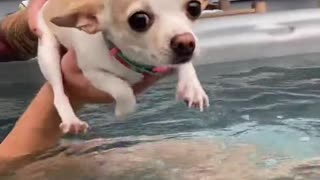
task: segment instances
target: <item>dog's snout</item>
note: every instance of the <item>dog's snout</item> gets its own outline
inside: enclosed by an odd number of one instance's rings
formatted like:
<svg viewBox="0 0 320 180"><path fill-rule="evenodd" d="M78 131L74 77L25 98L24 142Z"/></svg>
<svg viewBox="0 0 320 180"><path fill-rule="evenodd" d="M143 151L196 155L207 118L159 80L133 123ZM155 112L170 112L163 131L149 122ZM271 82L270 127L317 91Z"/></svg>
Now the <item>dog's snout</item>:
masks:
<svg viewBox="0 0 320 180"><path fill-rule="evenodd" d="M174 36L171 40L171 44L170 45L173 51L177 57L185 57L192 56L195 49L195 41L194 36L190 33L185 33Z"/></svg>

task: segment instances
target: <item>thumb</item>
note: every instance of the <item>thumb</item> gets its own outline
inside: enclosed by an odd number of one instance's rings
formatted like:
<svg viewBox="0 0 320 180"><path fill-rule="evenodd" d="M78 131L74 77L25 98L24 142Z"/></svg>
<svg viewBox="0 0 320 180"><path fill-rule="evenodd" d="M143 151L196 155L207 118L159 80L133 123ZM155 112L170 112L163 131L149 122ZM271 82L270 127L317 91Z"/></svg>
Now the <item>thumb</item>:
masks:
<svg viewBox="0 0 320 180"><path fill-rule="evenodd" d="M41 35L41 32L38 31L37 24L37 20L38 14L42 6L45 4L46 0L30 0L30 1L27 8L27 14L29 27L31 31L35 33L39 36Z"/></svg>

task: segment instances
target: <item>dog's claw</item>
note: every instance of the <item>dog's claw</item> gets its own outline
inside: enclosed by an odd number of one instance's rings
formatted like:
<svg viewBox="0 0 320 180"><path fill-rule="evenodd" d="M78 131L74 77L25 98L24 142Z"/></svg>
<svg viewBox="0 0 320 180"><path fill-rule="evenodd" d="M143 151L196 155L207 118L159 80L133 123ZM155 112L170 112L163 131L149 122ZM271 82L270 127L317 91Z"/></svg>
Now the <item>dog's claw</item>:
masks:
<svg viewBox="0 0 320 180"><path fill-rule="evenodd" d="M178 84L177 93L177 99L180 100L184 100L189 108L193 108L191 107L198 108L202 113L204 110L204 108L208 108L209 106L209 99L207 95L199 83L191 81L183 81L185 82L181 82Z"/></svg>
<svg viewBox="0 0 320 180"><path fill-rule="evenodd" d="M63 133L66 134L83 134L87 133L89 126L86 122L79 120L74 120L72 121L62 122L60 125L60 127Z"/></svg>
<svg viewBox="0 0 320 180"><path fill-rule="evenodd" d="M203 104L205 102L201 101L199 103L200 112L203 112L204 111Z"/></svg>

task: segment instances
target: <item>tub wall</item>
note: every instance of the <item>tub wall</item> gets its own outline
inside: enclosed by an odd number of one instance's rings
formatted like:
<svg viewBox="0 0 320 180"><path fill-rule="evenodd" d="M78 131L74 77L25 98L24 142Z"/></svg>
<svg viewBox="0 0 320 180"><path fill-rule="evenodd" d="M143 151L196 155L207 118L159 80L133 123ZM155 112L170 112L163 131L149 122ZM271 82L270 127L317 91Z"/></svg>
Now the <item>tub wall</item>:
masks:
<svg viewBox="0 0 320 180"><path fill-rule="evenodd" d="M215 66L218 64L229 64L233 62L244 62L250 60L270 60L276 57L288 56L300 54L313 53L320 53L320 13L319 9L306 9L304 10L293 10L281 12L274 12L261 15L249 15L229 17L224 17L212 19L203 19L198 22L195 27L195 31L199 38L199 43L202 49L199 57L194 61L197 66L211 64ZM0 83L41 83L43 80L35 59L28 62L1 63L0 68Z"/></svg>

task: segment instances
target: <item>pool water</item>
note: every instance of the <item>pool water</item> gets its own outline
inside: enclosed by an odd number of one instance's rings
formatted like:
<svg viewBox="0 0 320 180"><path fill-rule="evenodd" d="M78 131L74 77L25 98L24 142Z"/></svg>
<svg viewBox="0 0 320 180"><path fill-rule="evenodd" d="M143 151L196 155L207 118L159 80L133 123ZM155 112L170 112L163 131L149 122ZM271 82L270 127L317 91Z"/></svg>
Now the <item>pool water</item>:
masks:
<svg viewBox="0 0 320 180"><path fill-rule="evenodd" d="M16 178L30 174L40 167L44 173L36 177L52 179L77 179L84 169L71 171L74 165L60 165L61 161L65 161L83 163L88 160L85 166L87 173L83 172L81 179L86 180L107 178L114 179L241 179L242 175L247 174L243 179L288 179L292 178L313 179L319 179L319 166L314 164L306 167L294 166L290 171L282 166L310 160L320 156L320 64L316 60L320 58L320 54L309 54L269 59L265 59L228 64L215 64L198 67L198 72L200 79L210 98L211 104L210 109L203 113L189 109L182 103L175 101L175 78L169 78L164 80L138 98L139 110L126 121L115 121L113 117L113 105L90 105L81 111L81 118L87 121L91 127L90 132L84 136L66 137L63 141L63 147L42 158L32 165L17 173ZM39 88L39 84L3 84L0 96L0 139L4 138ZM107 165L101 162L98 169L93 162L98 155ZM76 157L63 159L61 153L71 154ZM203 163L209 157L216 157L215 161ZM143 162L149 161L155 164L142 166ZM221 168L211 166L220 162ZM119 170L120 166L129 168ZM187 168L186 163L194 166ZM132 166L140 168L134 169L129 170ZM197 169L193 169L197 165L202 166ZM99 138L95 141L86 141ZM240 163L237 167L232 165ZM54 163L57 168L52 168ZM135 166L129 163L135 162ZM47 165L48 169L43 167Z"/></svg>

